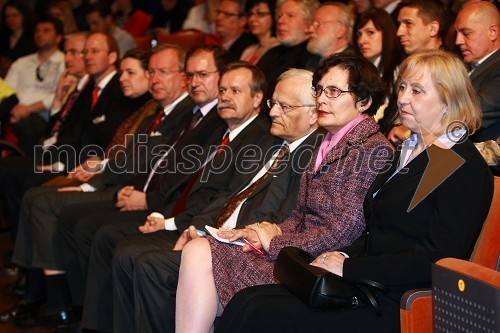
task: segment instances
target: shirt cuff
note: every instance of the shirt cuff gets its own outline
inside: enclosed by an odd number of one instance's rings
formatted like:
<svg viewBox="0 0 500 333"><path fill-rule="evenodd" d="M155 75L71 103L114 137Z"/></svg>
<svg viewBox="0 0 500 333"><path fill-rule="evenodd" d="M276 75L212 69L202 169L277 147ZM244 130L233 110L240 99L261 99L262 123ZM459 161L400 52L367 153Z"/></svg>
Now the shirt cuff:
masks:
<svg viewBox="0 0 500 333"><path fill-rule="evenodd" d="M84 183L79 186L82 190L84 192L95 192L96 190L97 189L93 186L87 183Z"/></svg>
<svg viewBox="0 0 500 333"><path fill-rule="evenodd" d="M173 231L177 230L177 228L175 224L175 217L171 217L166 219L165 218L164 224L165 230Z"/></svg>
<svg viewBox="0 0 500 333"><path fill-rule="evenodd" d="M344 252L338 251L337 252L341 254L346 258L350 258L348 254Z"/></svg>
<svg viewBox="0 0 500 333"><path fill-rule="evenodd" d="M65 170L65 164L61 162L56 162L52 164L52 167L54 171L61 172Z"/></svg>

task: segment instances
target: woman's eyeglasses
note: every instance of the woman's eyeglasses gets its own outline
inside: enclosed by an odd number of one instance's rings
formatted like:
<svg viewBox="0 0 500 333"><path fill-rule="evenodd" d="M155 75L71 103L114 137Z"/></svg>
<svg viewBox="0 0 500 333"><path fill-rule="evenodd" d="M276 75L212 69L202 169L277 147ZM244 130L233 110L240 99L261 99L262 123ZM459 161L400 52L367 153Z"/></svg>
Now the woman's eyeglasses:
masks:
<svg viewBox="0 0 500 333"><path fill-rule="evenodd" d="M314 98L318 98L321 96L322 92L324 92L326 97L329 98L338 98L341 94L346 93L350 93L353 91L347 90L342 90L334 86L328 86L323 88L321 85L316 85L318 86L313 86L311 89L311 93Z"/></svg>

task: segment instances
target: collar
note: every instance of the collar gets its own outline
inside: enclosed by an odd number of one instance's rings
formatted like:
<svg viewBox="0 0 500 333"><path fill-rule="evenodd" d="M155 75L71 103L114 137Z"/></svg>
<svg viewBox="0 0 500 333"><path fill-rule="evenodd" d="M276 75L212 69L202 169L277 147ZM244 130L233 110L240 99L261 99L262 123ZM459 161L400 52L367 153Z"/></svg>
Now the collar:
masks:
<svg viewBox="0 0 500 333"><path fill-rule="evenodd" d="M290 151L290 153L291 153L303 143L310 135L316 131L318 130L316 129L308 133L302 137L290 143L289 143L285 140L283 144L288 143Z"/></svg>
<svg viewBox="0 0 500 333"><path fill-rule="evenodd" d="M492 52L488 54L477 62L475 67L479 66L482 63L493 54L499 50L498 48L496 49Z"/></svg>
<svg viewBox="0 0 500 333"><path fill-rule="evenodd" d="M118 71L114 70L106 76L100 81L97 83L96 84L100 89L101 92L111 80L113 77L117 72Z"/></svg>
<svg viewBox="0 0 500 333"><path fill-rule="evenodd" d="M82 91L85 85L86 85L90 78L90 76L89 74L85 74L82 78L80 78L77 84L76 89L78 91Z"/></svg>
<svg viewBox="0 0 500 333"><path fill-rule="evenodd" d="M258 114L249 119L245 122L236 128L231 131L228 129L225 133L229 132L229 137L230 141L233 141L237 136L237 135L245 129L258 115Z"/></svg>
<svg viewBox="0 0 500 333"><path fill-rule="evenodd" d="M199 109L203 116L206 116L209 112L218 102L218 98L216 98L211 101L200 107L200 109Z"/></svg>
<svg viewBox="0 0 500 333"><path fill-rule="evenodd" d="M188 96L188 94L187 92L183 92L178 98L171 103L164 107L164 110L165 116L168 116L177 105Z"/></svg>
<svg viewBox="0 0 500 333"><path fill-rule="evenodd" d="M384 10L390 14L392 14L400 2L399 0L398 1L394 1L386 6L385 5Z"/></svg>

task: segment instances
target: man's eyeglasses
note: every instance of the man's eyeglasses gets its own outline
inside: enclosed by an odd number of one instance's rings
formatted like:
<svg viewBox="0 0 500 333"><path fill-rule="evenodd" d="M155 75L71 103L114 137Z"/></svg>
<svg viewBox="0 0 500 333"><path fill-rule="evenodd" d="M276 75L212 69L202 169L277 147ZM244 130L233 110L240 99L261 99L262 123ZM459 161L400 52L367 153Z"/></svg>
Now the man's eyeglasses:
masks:
<svg viewBox="0 0 500 333"><path fill-rule="evenodd" d="M92 55L96 55L101 52L105 52L109 53L109 51L107 51L99 49L94 49L94 48L92 49L85 49L81 52L81 56L83 57L90 53Z"/></svg>
<svg viewBox="0 0 500 333"><path fill-rule="evenodd" d="M266 102L268 107L271 109L273 106L277 106L277 108L285 113L287 113L291 111L296 108L303 107L312 107L316 106L312 104L302 105L297 105L295 106L286 104L272 99L268 99Z"/></svg>
<svg viewBox="0 0 500 333"><path fill-rule="evenodd" d="M262 18L271 14L270 12L262 12L256 11L258 12L251 12L246 14L247 18L250 18L254 16L258 18Z"/></svg>
<svg viewBox="0 0 500 333"><path fill-rule="evenodd" d="M220 14L227 18L238 16L241 16L241 14L237 13L233 13L226 11L218 9L216 11L217 16L218 15Z"/></svg>
<svg viewBox="0 0 500 333"><path fill-rule="evenodd" d="M313 97L318 99L321 95L324 90L324 92L326 97L329 98L338 98L341 94L346 93L350 93L353 91L347 90L342 90L334 86L328 86L323 88L321 85L314 86L311 88L311 92Z"/></svg>
<svg viewBox="0 0 500 333"><path fill-rule="evenodd" d="M218 71L198 71L194 72L187 72L185 73L187 80L191 81L195 77L201 80L204 80L208 78L210 74L218 73Z"/></svg>
<svg viewBox="0 0 500 333"><path fill-rule="evenodd" d="M148 70L147 73L151 76L149 77L154 77L155 73L156 74L161 78L165 78L171 74L173 73L177 73L181 72L179 70L173 71L165 69L159 69L157 70Z"/></svg>
<svg viewBox="0 0 500 333"><path fill-rule="evenodd" d="M311 22L311 26L315 29L318 29L320 26L325 24L328 23L341 22L337 20L328 20L324 21L314 20Z"/></svg>
<svg viewBox="0 0 500 333"><path fill-rule="evenodd" d="M45 77L45 74L43 70L42 69L42 65L44 64L39 64L36 68L36 77L39 82L43 82Z"/></svg>

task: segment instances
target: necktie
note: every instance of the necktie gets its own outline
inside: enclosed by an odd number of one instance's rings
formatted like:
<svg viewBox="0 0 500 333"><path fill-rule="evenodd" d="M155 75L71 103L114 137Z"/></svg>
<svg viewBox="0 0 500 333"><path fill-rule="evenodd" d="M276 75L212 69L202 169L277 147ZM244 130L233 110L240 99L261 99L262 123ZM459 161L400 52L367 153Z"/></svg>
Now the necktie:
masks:
<svg viewBox="0 0 500 333"><path fill-rule="evenodd" d="M193 116L190 123L188 127L183 130L177 139L171 146L169 150L164 154L155 166L148 177L148 179L144 187L144 192L150 192L156 190L160 188L163 176L163 172L157 172L161 163L165 160L167 156L170 152L177 144L179 142L190 132L195 128L203 116L203 115L199 109L199 107L195 107Z"/></svg>
<svg viewBox="0 0 500 333"><path fill-rule="evenodd" d="M210 161L206 161L208 162L190 178L189 182L183 190L173 209L172 216L176 216L185 211L186 209L185 205L188 196L192 187L198 180L200 176L201 176L206 165ZM218 149L213 158L222 152L224 148L229 142L229 133L226 134L220 144Z"/></svg>
<svg viewBox="0 0 500 333"><path fill-rule="evenodd" d="M273 173L284 159L286 157L289 155L290 151L288 144L284 144L278 153L273 163L269 169L262 177L258 179L252 184L242 191L236 195L229 199L221 210L215 222L215 227L219 228L228 220L239 205L246 200L263 181Z"/></svg>
<svg viewBox="0 0 500 333"><path fill-rule="evenodd" d="M469 74L470 76L479 65L479 63L472 63L470 64L469 65Z"/></svg>
<svg viewBox="0 0 500 333"><path fill-rule="evenodd" d="M159 106L157 112L157 114L151 124L146 133L147 133L148 136L156 130L161 122L165 116L164 110L162 106Z"/></svg>
<svg viewBox="0 0 500 333"><path fill-rule="evenodd" d="M93 110L98 100L99 96L100 87L96 85L95 85L92 92L91 108L91 112Z"/></svg>
<svg viewBox="0 0 500 333"><path fill-rule="evenodd" d="M60 127L67 117L77 97L79 96L80 92L76 88L70 95L67 99L62 110L59 118L53 126L49 137L51 137L57 135L59 131Z"/></svg>

